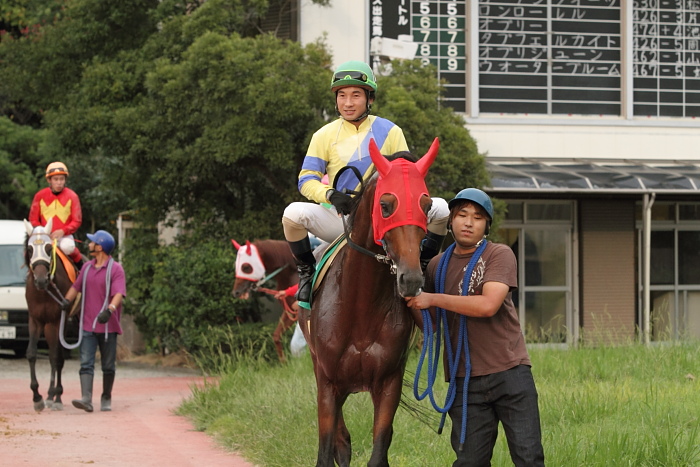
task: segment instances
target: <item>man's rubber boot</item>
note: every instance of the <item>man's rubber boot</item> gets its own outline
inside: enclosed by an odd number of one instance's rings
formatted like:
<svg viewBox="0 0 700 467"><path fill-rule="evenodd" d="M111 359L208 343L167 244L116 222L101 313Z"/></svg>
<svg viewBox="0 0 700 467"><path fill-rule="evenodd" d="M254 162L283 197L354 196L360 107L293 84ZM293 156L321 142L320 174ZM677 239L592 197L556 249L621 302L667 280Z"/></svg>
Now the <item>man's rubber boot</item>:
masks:
<svg viewBox="0 0 700 467"><path fill-rule="evenodd" d="M114 382L115 378L115 374L113 373L111 374L103 374L103 392L101 396L101 411L111 411L111 397L112 389Z"/></svg>
<svg viewBox="0 0 700 467"><path fill-rule="evenodd" d="M87 412L93 412L92 398L93 380L93 375L89 374L80 374L80 381L81 385L82 399L78 400L73 400L72 403L74 407L84 410Z"/></svg>
<svg viewBox="0 0 700 467"><path fill-rule="evenodd" d="M303 240L292 242L288 242L297 264L297 268L299 275L299 284L296 296L299 306L310 309L310 305L312 281L315 270L315 265L316 261L313 255L310 240L307 235Z"/></svg>
<svg viewBox="0 0 700 467"><path fill-rule="evenodd" d="M427 267L427 266L432 258L434 257L440 252L445 236L436 234L432 232L428 231L421 245L421 252L420 259L421 269L424 273Z"/></svg>

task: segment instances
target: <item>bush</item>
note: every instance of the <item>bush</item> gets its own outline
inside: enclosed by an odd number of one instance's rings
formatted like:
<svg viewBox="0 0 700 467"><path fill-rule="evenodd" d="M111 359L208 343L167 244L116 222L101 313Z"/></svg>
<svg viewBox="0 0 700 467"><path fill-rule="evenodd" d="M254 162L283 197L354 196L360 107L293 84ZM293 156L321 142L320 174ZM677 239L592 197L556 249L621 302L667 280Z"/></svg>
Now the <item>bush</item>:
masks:
<svg viewBox="0 0 700 467"><path fill-rule="evenodd" d="M137 325L144 336L149 350L183 350L194 355L203 346L210 346L204 338L219 328L230 329L231 324L248 320L255 315L251 310L256 304L232 299L230 292L234 277L235 251L223 240L208 238L180 238L178 244L158 247L154 232L145 232L132 236L127 247L125 264L128 286L128 301L126 311L134 316Z"/></svg>

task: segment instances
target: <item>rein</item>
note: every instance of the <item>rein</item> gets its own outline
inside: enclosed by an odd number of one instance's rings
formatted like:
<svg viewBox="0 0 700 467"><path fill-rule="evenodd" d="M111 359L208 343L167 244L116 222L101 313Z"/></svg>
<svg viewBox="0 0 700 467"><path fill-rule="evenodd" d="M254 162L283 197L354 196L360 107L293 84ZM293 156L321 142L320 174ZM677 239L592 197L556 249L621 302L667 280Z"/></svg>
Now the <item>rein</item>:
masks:
<svg viewBox="0 0 700 467"><path fill-rule="evenodd" d="M270 274L262 278L256 282L251 286L251 290L255 291L259 290L263 290L259 287L265 283L269 280L273 278L287 267L287 265L285 265L280 267L276 270ZM267 289L265 290L269 290L271 289Z"/></svg>
<svg viewBox="0 0 700 467"><path fill-rule="evenodd" d="M471 367L466 321L466 316L460 315L458 340L455 354L453 355L447 319L447 312L444 308L436 307L436 320L435 339L433 335L432 320L428 309L422 309L424 342L418 363L414 381L414 395L417 400L422 400L428 395L435 410L442 414L438 431L438 435L442 433L447 413L453 405L456 394L456 374L461 354L465 356L465 375L463 388L462 425L460 436L460 451L463 450L466 434L467 412L467 398ZM440 407L435 400L433 389L436 378L440 352L440 330L443 326L446 353L450 378L444 407ZM454 242L445 252L440 260L436 273L435 282L436 293L444 293L445 281L448 264L456 245ZM483 240L474 253L470 260L463 278L462 296L467 296L473 270L487 245L489 241ZM427 351L428 358L427 388L422 394L418 394L419 380Z"/></svg>
<svg viewBox="0 0 700 467"><path fill-rule="evenodd" d="M390 273L395 276L397 272L397 266L389 256L375 253L355 243L352 239L346 221L345 216L342 216L343 223L344 229L344 234L347 240L348 245L352 248L361 253L373 257L377 261L381 263L386 264L390 266Z"/></svg>
<svg viewBox="0 0 700 467"><path fill-rule="evenodd" d="M298 319L298 311L293 310L289 305L284 296L278 299L282 304L285 312L291 321L296 322ZM269 295L276 295L280 290L276 290L267 288L258 288L255 290L265 293Z"/></svg>

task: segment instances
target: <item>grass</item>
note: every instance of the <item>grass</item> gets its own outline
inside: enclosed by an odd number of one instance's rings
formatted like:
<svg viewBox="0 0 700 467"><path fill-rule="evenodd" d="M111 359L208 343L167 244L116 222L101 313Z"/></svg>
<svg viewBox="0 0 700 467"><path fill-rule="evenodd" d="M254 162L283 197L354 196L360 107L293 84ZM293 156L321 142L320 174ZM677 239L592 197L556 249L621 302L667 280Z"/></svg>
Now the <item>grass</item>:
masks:
<svg viewBox="0 0 700 467"><path fill-rule="evenodd" d="M541 348L530 348L534 376L538 389L546 463L550 466L700 466L700 342L647 346L635 345L561 350ZM197 389L179 410L226 448L238 451L252 463L262 466L306 466L315 464L317 446L315 386L310 358L306 355L283 366L247 360L229 361L218 383ZM449 420L442 435L435 434L440 419L427 400L416 404L429 409L430 421L426 424L406 410L399 409L394 424L394 437L389 454L391 466L451 466L453 457L449 442ZM344 410L353 445L353 465L365 465L371 453L372 407L367 392L350 396ZM491 464L498 467L511 465L505 438L501 430ZM409 371L415 370L418 357L415 353L408 362ZM414 401L410 388L407 397Z"/></svg>

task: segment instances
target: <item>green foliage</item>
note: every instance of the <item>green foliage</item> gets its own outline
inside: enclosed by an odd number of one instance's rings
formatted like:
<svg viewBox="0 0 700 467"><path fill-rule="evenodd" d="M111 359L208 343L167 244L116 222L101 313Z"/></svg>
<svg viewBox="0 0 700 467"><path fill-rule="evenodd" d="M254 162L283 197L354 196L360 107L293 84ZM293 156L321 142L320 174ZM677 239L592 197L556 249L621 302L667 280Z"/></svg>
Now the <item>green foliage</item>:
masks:
<svg viewBox="0 0 700 467"><path fill-rule="evenodd" d="M232 266L234 262L234 250L221 241L202 237L192 237L177 245L154 247L149 252L145 247L129 250L133 243L127 245L127 276L129 280L129 303L128 312L134 315L139 328L153 348L176 350L185 349L194 354L203 344L203 336L210 334L212 328L229 325L244 316L246 305L234 301L228 292L232 284ZM149 237L154 241L154 233L143 232L141 238ZM141 282L137 278L152 278Z"/></svg>
<svg viewBox="0 0 700 467"><path fill-rule="evenodd" d="M35 130L30 127L17 125L5 117L0 117L0 201L0 218L11 219L20 219L27 218L34 194L40 188L32 169L37 166L39 158L39 148L45 137L45 130Z"/></svg>
<svg viewBox="0 0 700 467"><path fill-rule="evenodd" d="M700 395L697 370L700 366L700 341L688 344L652 347L633 345L614 348L585 348L564 350L542 348L530 349L534 375L538 390L546 465L558 466L656 466L683 467L700 465ZM179 412L189 417L197 427L215 438L226 448L241 452L252 464L268 466L310 465L317 456L316 389L310 358L292 359L286 366L267 365L257 361L241 361L227 369L216 384L193 389L192 397L180 407ZM448 420L442 435L436 435L437 422L428 427L401 408L396 414L393 439L389 454L391 465L401 466L450 465L454 458L449 442L450 424ZM344 408L345 419L352 437L353 465L366 465L371 453L372 402L367 392L349 396ZM496 466L512 465L504 433L501 428L491 463ZM407 369L416 369L417 357L415 353L410 356ZM433 411L427 399L420 404Z"/></svg>
<svg viewBox="0 0 700 467"><path fill-rule="evenodd" d="M271 337L277 323L247 323L240 324L212 327L200 336L199 345L193 355L195 362L200 369L209 374L220 374L234 370L240 363L255 362L261 364L278 363L279 359ZM282 336L282 342L285 348L288 347L290 337L288 333Z"/></svg>
<svg viewBox="0 0 700 467"><path fill-rule="evenodd" d="M126 0L114 3L95 0L3 1L14 9L3 21L13 27L0 41L0 114L9 116L12 127L0 120L0 168L7 167L1 176L4 210L15 217L27 211L32 193L43 184L43 167L54 159L65 162L70 170L69 186L81 196L84 223L77 238L100 227L113 231L119 214L129 210L140 225L153 228L175 211L184 219L184 234L171 246L158 245L154 230L137 230L124 246L129 292L129 309L152 347L194 350L203 344L201 338L213 329L254 314L254 303L233 302L228 292L233 278L234 253L228 239L282 238L281 213L289 202L303 200L297 189L297 177L312 133L335 117L333 95L328 87L332 57L322 42L303 45L262 33L262 20L268 11L284 6L286 0L212 0L186 3L179 0ZM394 74L380 78L376 113L396 121L404 130L412 151L422 156L435 136L441 137L441 152L429 175L430 192L447 198L466 186L481 186L486 179L483 161L461 118L441 103L435 68L421 68L419 62L393 63ZM326 5L328 0L314 0L315 4ZM23 31L23 24L39 25Z"/></svg>

